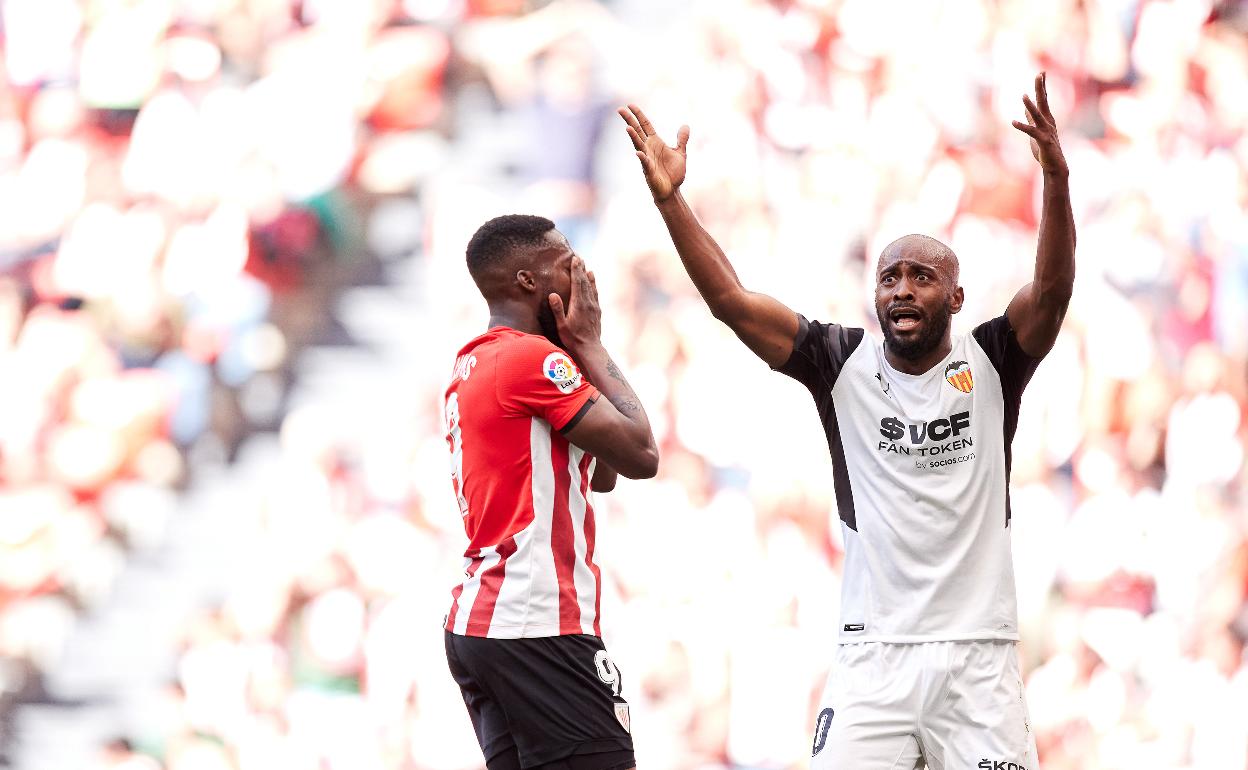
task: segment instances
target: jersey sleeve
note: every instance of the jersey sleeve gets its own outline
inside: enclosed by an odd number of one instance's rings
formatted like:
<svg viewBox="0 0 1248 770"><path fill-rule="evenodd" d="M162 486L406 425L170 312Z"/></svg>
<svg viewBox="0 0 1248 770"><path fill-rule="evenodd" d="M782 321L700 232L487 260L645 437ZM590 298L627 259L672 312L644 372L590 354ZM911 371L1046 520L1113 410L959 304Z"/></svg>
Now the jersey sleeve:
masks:
<svg viewBox="0 0 1248 770"><path fill-rule="evenodd" d="M816 321L808 321L803 315L798 314L799 328L794 339L793 352L787 361L775 370L796 379L813 392L820 390L830 390L835 383L845 362L863 340L865 332L860 328L845 327L838 324L827 324Z"/></svg>
<svg viewBox="0 0 1248 770"><path fill-rule="evenodd" d="M546 340L534 337L517 340L500 355L496 382L500 407L507 413L541 417L557 430L566 431L576 424L599 394L596 388L587 381L570 355Z"/></svg>
<svg viewBox="0 0 1248 770"><path fill-rule="evenodd" d="M977 326L971 334L993 365L1001 379L1003 392L1008 400L1017 401L1037 368L1042 359L1030 356L1021 347L1007 316L1005 314Z"/></svg>

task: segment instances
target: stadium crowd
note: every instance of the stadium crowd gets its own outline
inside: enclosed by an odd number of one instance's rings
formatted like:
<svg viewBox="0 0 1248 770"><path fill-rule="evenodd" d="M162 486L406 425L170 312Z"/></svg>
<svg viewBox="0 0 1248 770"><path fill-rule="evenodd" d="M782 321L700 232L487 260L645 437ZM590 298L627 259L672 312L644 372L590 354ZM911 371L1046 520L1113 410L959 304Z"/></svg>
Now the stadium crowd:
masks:
<svg viewBox="0 0 1248 770"><path fill-rule="evenodd" d="M320 169L321 179L303 178L330 148L305 157L282 157L283 146L247 129L252 124L281 129L266 112L298 100L281 87L267 97L234 84L222 72L222 45L240 40L207 37L166 3L16 2L3 3L3 75L0 81L0 202L0 401L0 745L9 738L5 714L15 699L43 697L42 677L59 659L77 617L105 600L129 553L158 547L177 498L198 465L228 461L249 431L275 425L288 384L290 353L322 325L322 306L347 261L333 253L335 231L350 222L349 208L335 192L340 170ZM237 55L232 66L260 63ZM346 166L348 152L326 162Z"/></svg>
<svg viewBox="0 0 1248 770"><path fill-rule="evenodd" d="M187 628L165 721L101 749L99 767L219 770L267 767L462 770L482 762L441 649L441 627L464 543L448 477L439 402L456 348L484 328L484 307L462 265L469 234L490 215L519 210L553 217L598 274L607 343L646 402L663 455L659 476L599 497L604 636L625 677L640 765L649 768L801 768L836 629L841 549L826 447L806 393L758 362L707 313L676 260L611 108L624 99L640 102L670 138L681 121L693 126L687 196L749 284L811 317L871 327L871 265L883 244L909 231L945 239L960 256L967 301L955 331L999 314L1032 270L1039 180L1025 144L1009 126L1036 69L1045 69L1072 174L1080 272L1064 333L1028 388L1014 447L1014 545L1031 721L1045 768L1248 768L1248 250L1248 6L1199 0L964 0L894 6L872 0L701 0L674 10L641 2L478 0L7 1L0 147L4 283L0 287L1 402L0 647L8 671L49 665L76 609L104 594L132 542L152 537L185 474L280 419L282 466L237 538L236 589ZM425 298L412 312L422 366L383 432L309 404L284 412L280 396L297 343L322 316L334 265L362 244L382 258L416 263Z"/></svg>

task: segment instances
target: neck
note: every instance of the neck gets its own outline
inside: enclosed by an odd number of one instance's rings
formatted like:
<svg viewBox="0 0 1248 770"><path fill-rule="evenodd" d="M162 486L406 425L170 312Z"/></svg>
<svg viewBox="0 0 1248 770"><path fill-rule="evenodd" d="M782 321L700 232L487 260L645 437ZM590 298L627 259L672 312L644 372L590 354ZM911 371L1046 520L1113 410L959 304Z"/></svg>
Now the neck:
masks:
<svg viewBox="0 0 1248 770"><path fill-rule="evenodd" d="M487 328L506 327L525 333L541 335L542 331L535 314L528 307L518 307L512 303L490 304L490 315Z"/></svg>
<svg viewBox="0 0 1248 770"><path fill-rule="evenodd" d="M890 349L886 340L885 345L885 355L889 365L899 372L911 375L919 375L928 371L946 357L952 349L951 341L947 336L937 347L917 358L902 358Z"/></svg>

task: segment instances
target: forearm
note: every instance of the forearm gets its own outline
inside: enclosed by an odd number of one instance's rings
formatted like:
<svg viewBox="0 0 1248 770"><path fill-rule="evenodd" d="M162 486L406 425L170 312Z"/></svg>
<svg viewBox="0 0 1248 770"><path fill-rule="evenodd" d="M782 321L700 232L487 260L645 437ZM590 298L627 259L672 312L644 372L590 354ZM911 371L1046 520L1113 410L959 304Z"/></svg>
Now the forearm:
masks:
<svg viewBox="0 0 1248 770"><path fill-rule="evenodd" d="M648 417L635 392L618 367L601 344L587 344L570 351L590 381L600 392L631 424L631 435L640 445L654 447L654 440Z"/></svg>
<svg viewBox="0 0 1248 770"><path fill-rule="evenodd" d="M1043 182L1043 199L1041 219L1033 284L1041 300L1060 303L1063 310L1072 293L1075 273L1075 262L1074 257L1076 240L1075 227L1069 191L1068 173L1045 172Z"/></svg>
<svg viewBox="0 0 1248 770"><path fill-rule="evenodd" d="M735 271L716 241L701 225L678 189L664 201L656 201L656 205L662 216L680 258L693 283L716 317L722 318L732 310L734 302L744 295L744 290Z"/></svg>

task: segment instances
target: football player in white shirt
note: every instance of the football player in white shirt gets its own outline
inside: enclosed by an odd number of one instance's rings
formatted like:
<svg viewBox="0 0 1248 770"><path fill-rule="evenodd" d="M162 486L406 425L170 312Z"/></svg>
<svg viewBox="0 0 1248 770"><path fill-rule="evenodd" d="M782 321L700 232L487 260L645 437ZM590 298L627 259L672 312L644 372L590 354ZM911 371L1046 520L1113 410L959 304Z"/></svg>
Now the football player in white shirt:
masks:
<svg viewBox="0 0 1248 770"><path fill-rule="evenodd" d="M815 727L812 768L914 768L924 764L936 770L1038 770L1035 741L1028 722L1016 648L1018 637L1010 535L1009 477L1012 442L1023 388L1058 335L1073 289L1075 238L1068 175L1042 73L1035 78L1035 99L1024 95L1025 120L1012 125L1028 136L1043 177L1043 206L1033 280L1019 290L1003 314L962 335L951 335L950 319L963 305L956 255L947 246L927 236L907 235L886 246L877 263L875 299L883 340L857 328L808 320L772 297L745 289L718 245L697 221L678 189L685 178L688 127L681 127L674 148L666 145L636 105L620 110L653 197L689 276L713 313L769 366L802 382L812 394L827 435L846 550L839 645Z"/></svg>

